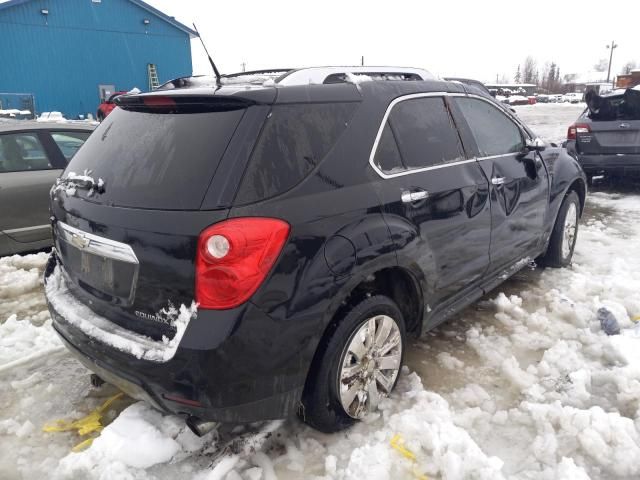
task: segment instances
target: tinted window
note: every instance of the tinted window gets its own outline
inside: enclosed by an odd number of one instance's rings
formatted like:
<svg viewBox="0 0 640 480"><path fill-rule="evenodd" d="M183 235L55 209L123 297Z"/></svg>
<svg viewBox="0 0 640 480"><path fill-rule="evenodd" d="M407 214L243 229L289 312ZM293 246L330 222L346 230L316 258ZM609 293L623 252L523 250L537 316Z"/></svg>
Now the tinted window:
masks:
<svg viewBox="0 0 640 480"><path fill-rule="evenodd" d="M243 114L244 109L188 114L134 112L117 108L101 124L72 159L65 172L81 173L88 169L96 181L101 177L105 184L105 193L86 198L92 202L107 203L118 206L165 209L198 209L224 152ZM78 190L78 195L88 195L86 190Z"/></svg>
<svg viewBox="0 0 640 480"><path fill-rule="evenodd" d="M0 135L0 172L39 170L49 169L53 168L37 135L33 133L18 133L10 134Z"/></svg>
<svg viewBox="0 0 640 480"><path fill-rule="evenodd" d="M239 202L246 203L270 197L283 192L294 186L307 176L322 160L334 145L341 133L345 130L357 104L353 103L328 103L324 104L298 104L274 106L264 126L250 159L238 197Z"/></svg>
<svg viewBox="0 0 640 480"><path fill-rule="evenodd" d="M68 161L74 156L77 151L84 143L91 133L87 132L63 131L65 132L51 132L51 136L60 149L64 156Z"/></svg>
<svg viewBox="0 0 640 480"><path fill-rule="evenodd" d="M394 174L406 170L406 168L402 162L402 159L395 138L388 122L387 122L378 143L374 158L374 162L377 167L386 174Z"/></svg>
<svg viewBox="0 0 640 480"><path fill-rule="evenodd" d="M458 160L464 156L458 133L453 123L443 99L439 97L428 97L402 101L394 106L389 117L388 122L397 142L404 165L409 169L428 167Z"/></svg>
<svg viewBox="0 0 640 480"><path fill-rule="evenodd" d="M520 129L516 124L497 108L485 101L471 98L455 98L455 102L459 106L469 125L477 144L480 156L489 156L521 152L525 146Z"/></svg>

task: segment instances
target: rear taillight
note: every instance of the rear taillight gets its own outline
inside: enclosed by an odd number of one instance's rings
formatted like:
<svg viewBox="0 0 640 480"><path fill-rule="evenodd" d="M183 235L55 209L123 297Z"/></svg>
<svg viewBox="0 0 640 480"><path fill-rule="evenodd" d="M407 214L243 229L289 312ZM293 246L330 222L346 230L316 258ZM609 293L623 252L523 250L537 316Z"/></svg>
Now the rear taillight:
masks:
<svg viewBox="0 0 640 480"><path fill-rule="evenodd" d="M575 140L578 134L590 133L590 125L586 124L577 123L569 127L567 134L567 140Z"/></svg>
<svg viewBox="0 0 640 480"><path fill-rule="evenodd" d="M279 219L249 217L226 220L207 228L199 235L196 263L196 301L202 309L226 309L233 308L245 302L252 296L262 283L277 259L288 237L290 228L287 223Z"/></svg>

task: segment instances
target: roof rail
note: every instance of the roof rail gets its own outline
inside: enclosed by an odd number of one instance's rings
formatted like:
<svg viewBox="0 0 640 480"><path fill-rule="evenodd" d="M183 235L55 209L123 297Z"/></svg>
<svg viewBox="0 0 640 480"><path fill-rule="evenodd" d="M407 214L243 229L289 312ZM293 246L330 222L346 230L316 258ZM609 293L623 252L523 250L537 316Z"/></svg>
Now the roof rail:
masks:
<svg viewBox="0 0 640 480"><path fill-rule="evenodd" d="M435 80L438 78L424 69L405 67L372 66L339 66L335 67L312 67L297 69L284 74L276 80L276 84L284 86L316 84L339 83L349 82L349 74L357 76L363 76L370 77L374 80L393 80L398 81Z"/></svg>
<svg viewBox="0 0 640 480"><path fill-rule="evenodd" d="M264 69L260 70L246 71L222 75L223 78L235 78L245 76L261 75L278 77L278 76L295 69L289 68L276 68L274 69Z"/></svg>
<svg viewBox="0 0 640 480"><path fill-rule="evenodd" d="M318 84L352 83L359 80L396 81L412 81L435 80L439 78L424 69L405 67L372 66L342 66L338 67L311 67L295 69L279 68L255 70L221 75L221 86L230 86L244 84L257 86L270 84L277 86L286 86ZM173 79L158 87L157 90L165 90L195 87L220 87L212 76L191 76Z"/></svg>

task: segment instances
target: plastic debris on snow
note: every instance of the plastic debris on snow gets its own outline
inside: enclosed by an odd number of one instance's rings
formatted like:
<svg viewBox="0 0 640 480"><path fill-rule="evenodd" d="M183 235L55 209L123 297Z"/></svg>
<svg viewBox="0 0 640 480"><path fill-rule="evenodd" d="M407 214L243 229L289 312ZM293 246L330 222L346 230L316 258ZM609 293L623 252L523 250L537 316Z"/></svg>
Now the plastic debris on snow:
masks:
<svg viewBox="0 0 640 480"><path fill-rule="evenodd" d="M47 297L54 308L64 317L66 321L78 328L87 335L115 348L141 359L164 362L173 358L183 336L190 321L197 313L197 306L194 302L189 308L182 304L179 308L171 307L163 311L163 318L167 318L169 324L177 330L172 340L165 337L160 341L156 341L150 338L125 329L98 315L86 305L75 298L69 291L58 265L49 277L45 286Z"/></svg>
<svg viewBox="0 0 640 480"><path fill-rule="evenodd" d="M620 328L617 321L616 317L605 307L600 307L597 312L597 317L603 330L608 335L618 335L620 332Z"/></svg>
<svg viewBox="0 0 640 480"><path fill-rule="evenodd" d="M84 417L77 420L59 420L45 425L42 430L48 433L75 431L82 436L94 433L99 433L103 428L103 416L114 402L122 398L125 394L119 393L108 399L101 405ZM74 452L80 451L91 445L95 437L91 437L72 447Z"/></svg>

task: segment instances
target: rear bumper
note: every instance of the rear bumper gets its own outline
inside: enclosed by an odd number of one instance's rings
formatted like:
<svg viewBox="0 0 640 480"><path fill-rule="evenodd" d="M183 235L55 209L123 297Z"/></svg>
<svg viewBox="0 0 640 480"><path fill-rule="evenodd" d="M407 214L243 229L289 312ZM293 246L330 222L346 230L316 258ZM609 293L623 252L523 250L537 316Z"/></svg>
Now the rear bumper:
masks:
<svg viewBox="0 0 640 480"><path fill-rule="evenodd" d="M620 154L596 155L578 154L578 160L585 172L590 175L601 173L622 175L640 175L640 154Z"/></svg>
<svg viewBox="0 0 640 480"><path fill-rule="evenodd" d="M308 362L304 361L301 351L296 349L299 342L287 334L287 330L252 304L247 304L237 309L217 312L202 310L190 322L173 357L163 362L141 359L98 340L65 319L47 297L54 328L74 356L85 366L132 397L149 403L159 410L174 414L193 415L203 419L222 422L242 423L287 417L297 408L303 390ZM45 272L45 283L56 265L53 254ZM187 403L170 400L166 397L183 399Z"/></svg>

